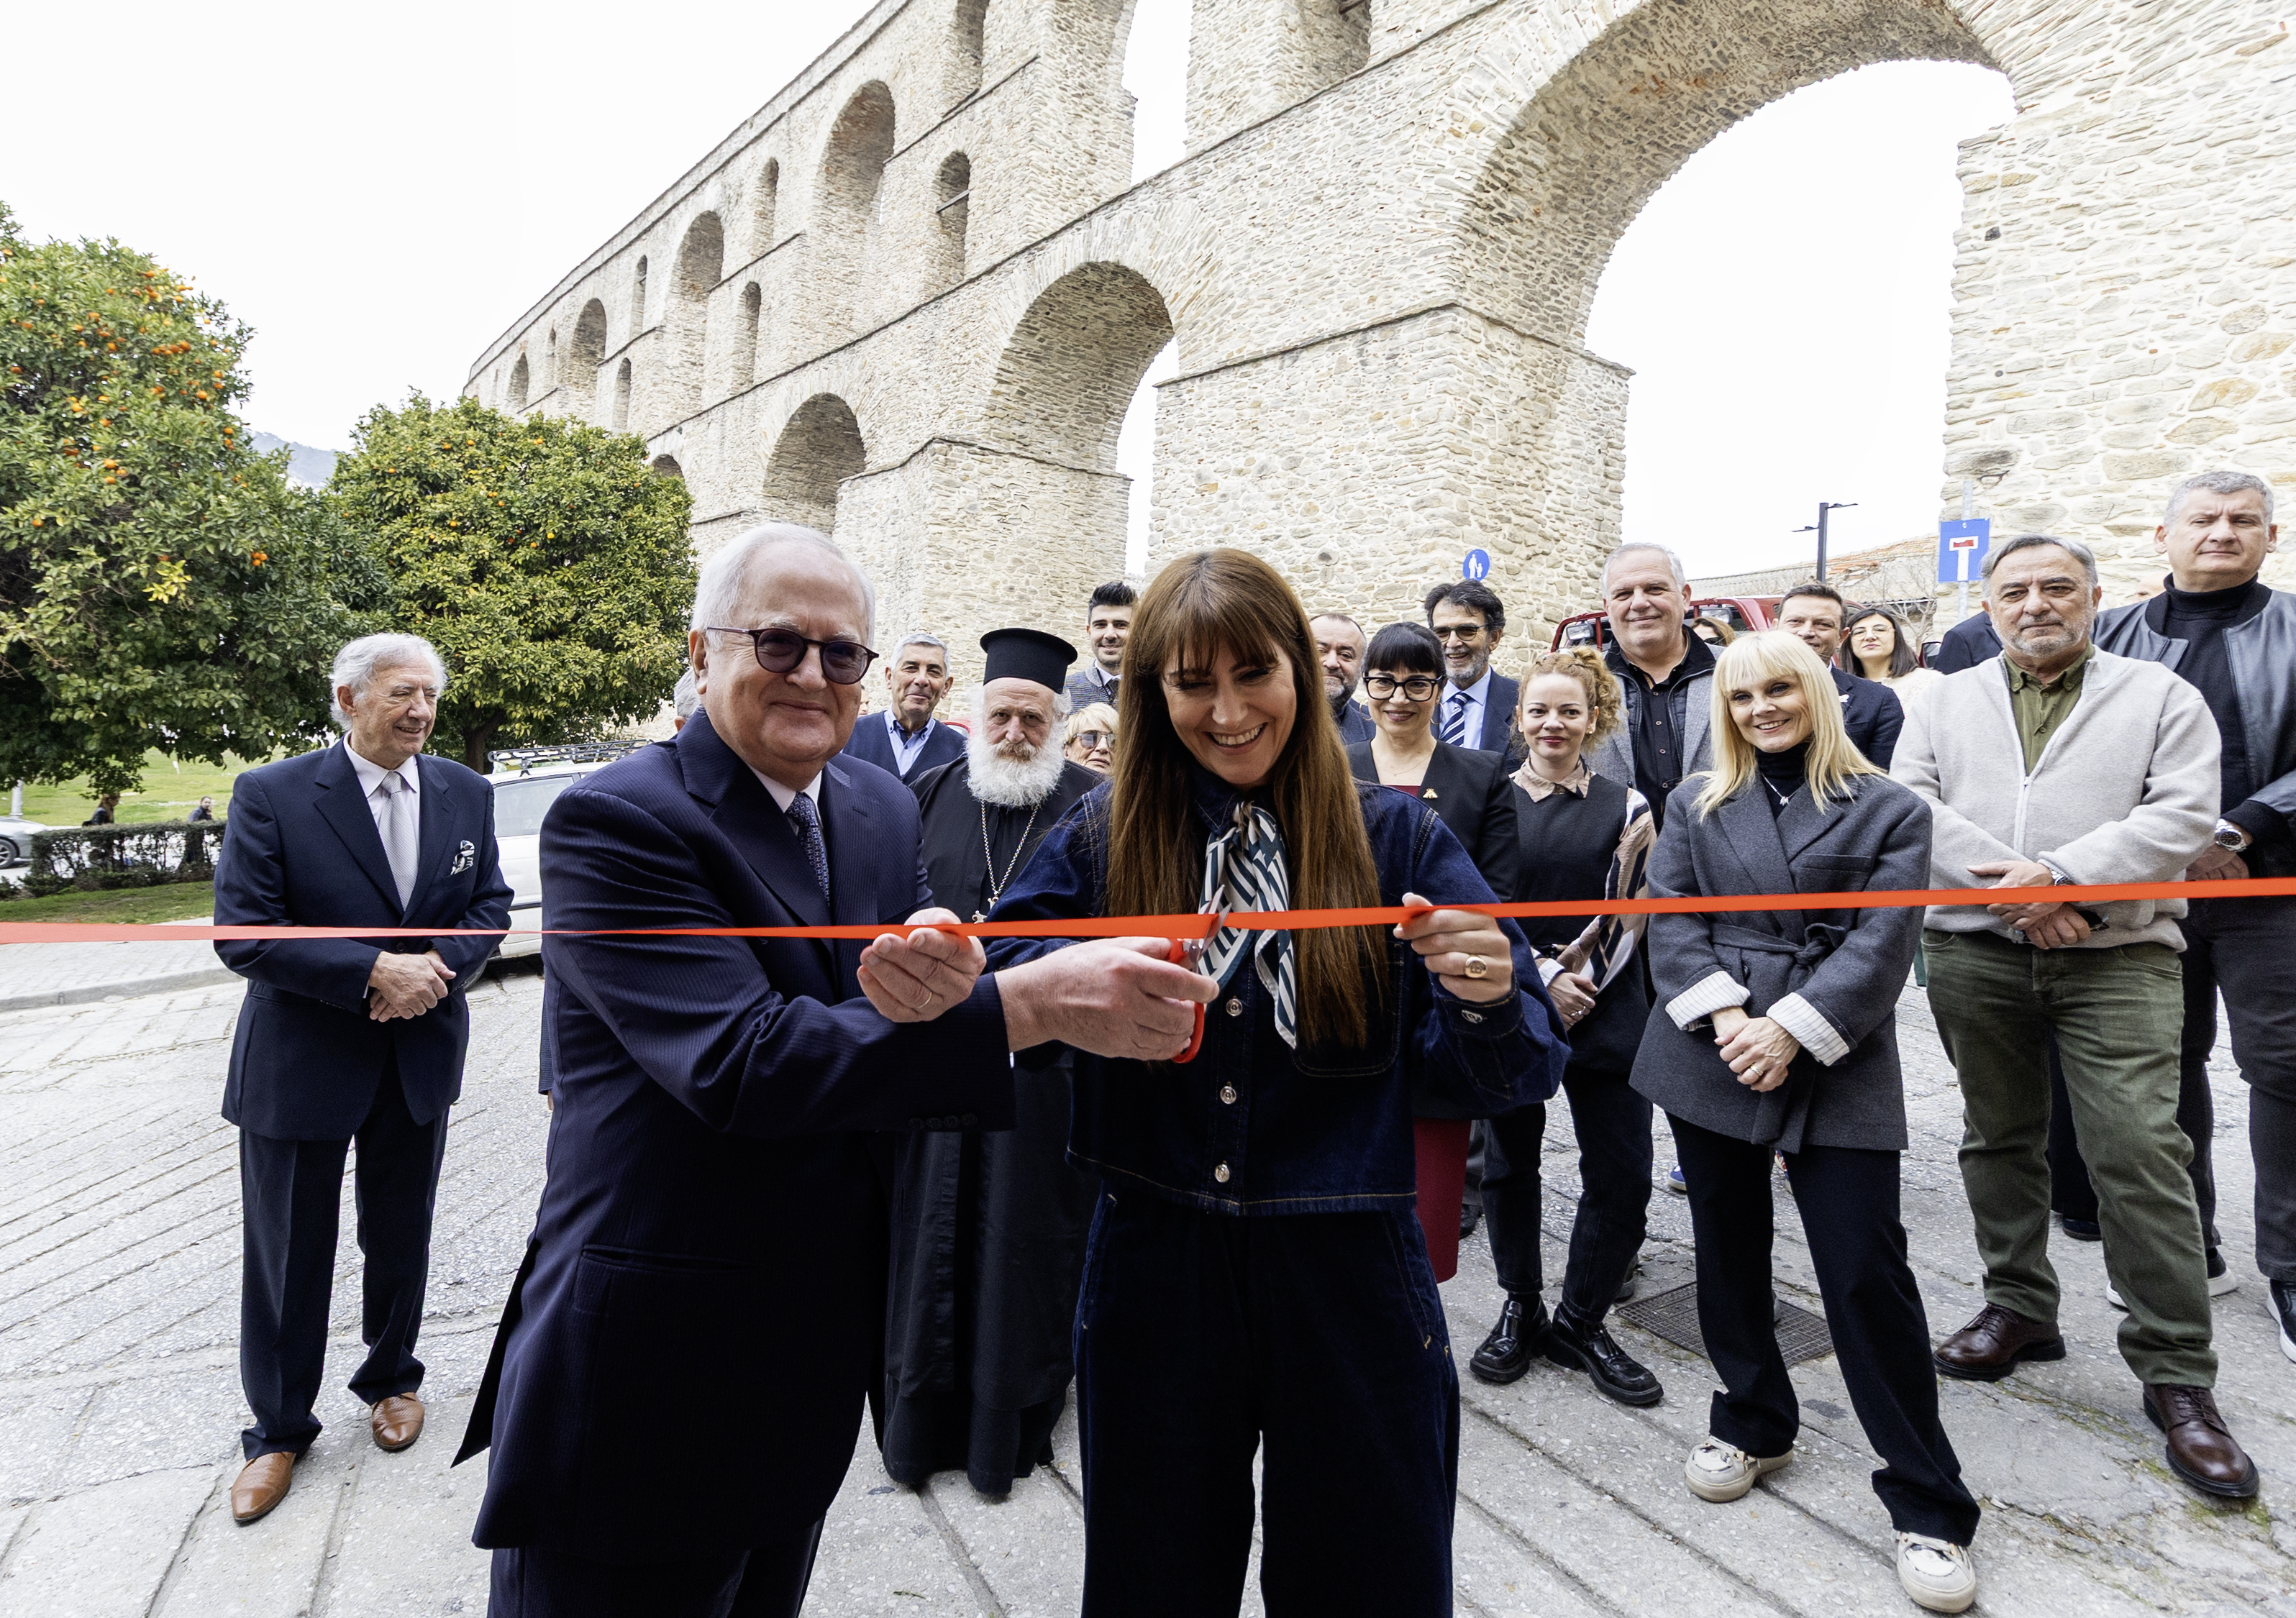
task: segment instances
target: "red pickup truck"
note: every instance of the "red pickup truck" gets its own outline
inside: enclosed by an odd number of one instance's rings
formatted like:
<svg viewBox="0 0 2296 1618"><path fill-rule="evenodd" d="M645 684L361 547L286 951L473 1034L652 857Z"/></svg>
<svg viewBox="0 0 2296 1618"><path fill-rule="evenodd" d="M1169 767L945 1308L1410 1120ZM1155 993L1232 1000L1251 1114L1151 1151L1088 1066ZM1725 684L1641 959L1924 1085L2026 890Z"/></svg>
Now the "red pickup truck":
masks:
<svg viewBox="0 0 2296 1618"><path fill-rule="evenodd" d="M1746 633L1774 627L1774 613L1783 598L1776 596L1725 598L1699 598L1691 601L1693 615L1715 617L1727 622L1734 633ZM1598 610L1572 615L1559 623L1551 644L1553 648L1587 644L1599 647L1608 641L1607 614Z"/></svg>

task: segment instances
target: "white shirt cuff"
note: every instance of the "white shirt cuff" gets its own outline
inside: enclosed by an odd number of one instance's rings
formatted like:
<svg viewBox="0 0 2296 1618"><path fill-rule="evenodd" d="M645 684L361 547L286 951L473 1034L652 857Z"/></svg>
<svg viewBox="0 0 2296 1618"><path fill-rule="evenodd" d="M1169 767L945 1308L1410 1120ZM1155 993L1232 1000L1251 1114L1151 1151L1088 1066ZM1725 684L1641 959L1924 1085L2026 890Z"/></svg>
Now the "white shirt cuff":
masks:
<svg viewBox="0 0 2296 1618"><path fill-rule="evenodd" d="M1550 957L1539 957L1537 963L1542 985L1549 985L1565 971L1562 963Z"/></svg>
<svg viewBox="0 0 2296 1618"><path fill-rule="evenodd" d="M1841 1035L1817 1009L1796 993L1791 993L1771 1005L1766 1015L1796 1039L1802 1048L1824 1066L1833 1066L1849 1053L1849 1047Z"/></svg>
<svg viewBox="0 0 2296 1618"><path fill-rule="evenodd" d="M1668 1017L1685 1031L1718 1009L1742 1005L1750 997L1750 992L1724 971L1718 970L1675 998L1666 1007Z"/></svg>

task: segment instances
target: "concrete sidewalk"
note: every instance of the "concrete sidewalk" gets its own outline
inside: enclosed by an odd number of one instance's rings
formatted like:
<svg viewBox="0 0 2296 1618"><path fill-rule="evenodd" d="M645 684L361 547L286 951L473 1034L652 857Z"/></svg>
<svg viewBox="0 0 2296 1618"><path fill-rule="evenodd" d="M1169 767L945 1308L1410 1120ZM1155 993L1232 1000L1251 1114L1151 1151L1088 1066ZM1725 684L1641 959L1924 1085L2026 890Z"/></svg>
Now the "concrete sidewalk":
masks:
<svg viewBox="0 0 2296 1618"><path fill-rule="evenodd" d="M0 944L0 1014L198 988L238 981L216 956L213 944L201 939L178 944L161 942L57 944ZM203 917L172 925L204 925L211 919Z"/></svg>

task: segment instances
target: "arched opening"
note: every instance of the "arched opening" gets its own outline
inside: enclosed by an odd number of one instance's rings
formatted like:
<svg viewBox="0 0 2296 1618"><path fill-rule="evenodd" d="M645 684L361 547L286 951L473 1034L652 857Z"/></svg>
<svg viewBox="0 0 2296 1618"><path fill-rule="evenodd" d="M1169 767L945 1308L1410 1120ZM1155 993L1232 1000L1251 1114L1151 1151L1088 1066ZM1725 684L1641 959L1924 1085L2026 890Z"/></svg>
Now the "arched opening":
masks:
<svg viewBox="0 0 2296 1618"><path fill-rule="evenodd" d="M1038 295L1006 343L981 419L982 460L974 481L997 490L997 505L974 519L981 527L964 537L1014 619L1066 632L1093 585L1126 574L1136 493L1144 532L1146 519L1144 473L1152 456L1153 391L1143 385L1152 364L1173 341L1173 326L1164 298L1146 279L1128 266L1103 262L1071 270ZM1119 442L1136 468L1119 466Z"/></svg>
<svg viewBox="0 0 2296 1618"><path fill-rule="evenodd" d="M1193 16L1193 0L1136 0L1121 59L1121 86L1131 97L1132 159L1128 176L1135 183L1176 163L1185 155L1187 70Z"/></svg>
<svg viewBox="0 0 2296 1618"><path fill-rule="evenodd" d="M822 335L832 342L851 334L866 308L865 271L877 200L885 166L895 147L895 108L890 90L881 82L871 82L853 95L832 127L823 162L808 259L817 291L816 302L829 326Z"/></svg>
<svg viewBox="0 0 2296 1618"><path fill-rule="evenodd" d="M780 166L777 159L768 159L758 175L753 192L751 257L761 256L775 245Z"/></svg>
<svg viewBox="0 0 2296 1618"><path fill-rule="evenodd" d="M578 318L570 348L566 382L572 397L572 414L587 421L594 414L599 368L603 363L606 343L607 316L602 300L593 298L585 304Z"/></svg>
<svg viewBox="0 0 2296 1618"><path fill-rule="evenodd" d="M734 362L734 386L737 389L755 380L758 367L762 295L758 283L752 282L744 286L740 301L740 324Z"/></svg>
<svg viewBox="0 0 2296 1618"><path fill-rule="evenodd" d="M947 105L953 109L978 92L982 83L985 54L985 29L988 0L956 0L948 69Z"/></svg>
<svg viewBox="0 0 2296 1618"><path fill-rule="evenodd" d="M694 218L683 237L677 256L671 322L671 358L668 380L672 408L681 416L698 407L702 398L708 358L708 299L723 274L725 235L719 215L706 211Z"/></svg>
<svg viewBox="0 0 2296 1618"><path fill-rule="evenodd" d="M530 383L529 362L525 355L521 353L512 369L505 394L505 409L512 413L522 413L527 406Z"/></svg>
<svg viewBox="0 0 2296 1618"><path fill-rule="evenodd" d="M855 413L843 399L824 393L808 399L790 418L768 457L762 491L764 518L767 520L800 523L826 534L835 532L840 485L866 470L865 449Z"/></svg>
<svg viewBox="0 0 2296 1618"><path fill-rule="evenodd" d="M1332 84L1363 69L1368 60L1371 0L1292 0L1296 9L1296 33L1308 80L1316 87Z"/></svg>
<svg viewBox="0 0 2296 1618"><path fill-rule="evenodd" d="M1831 0L1781 0L1754 30L1733 0L1680 0L1641 5L1587 45L1518 111L1478 178L1463 217L1456 275L1463 299L1480 321L1494 364L1472 408L1490 417L1458 425L1494 453L1437 538L1450 552L1463 531L1491 555L1490 584L1522 603L1526 629L1590 604L1598 559L1620 538L1628 370L1586 347L1587 323L1603 272L1628 226L1668 178L1724 130L1797 89L1876 61L1930 60L1990 64L1983 48L1950 9L1923 0L1874 0L1847 9ZM1773 378L1742 379L1740 410L1771 393ZM1770 254L1823 252L1822 242L1771 244ZM1700 265L1676 264L1673 274L1685 281L1705 271ZM1741 468L1729 486L1738 500L1752 469Z"/></svg>
<svg viewBox="0 0 2296 1618"><path fill-rule="evenodd" d="M611 427L617 432L627 431L629 428L633 386L633 371L631 359L625 357L620 362L616 372L611 408Z"/></svg>
<svg viewBox="0 0 2296 1618"><path fill-rule="evenodd" d="M554 325L548 328L546 334L544 368L542 382L545 393L554 388L559 383L559 358L557 333Z"/></svg>
<svg viewBox="0 0 2296 1618"><path fill-rule="evenodd" d="M935 192L938 227L933 236L939 260L935 289L954 284L964 278L966 265L965 248L972 169L968 157L963 151L950 154L940 166L936 177Z"/></svg>
<svg viewBox="0 0 2296 1618"><path fill-rule="evenodd" d="M683 474L680 465L675 457L665 454L655 457L651 463L650 470L656 476L682 479Z"/></svg>
<svg viewBox="0 0 2296 1618"><path fill-rule="evenodd" d="M646 330L646 308L649 262L646 257L641 256L635 266L632 293L631 321L631 338Z"/></svg>

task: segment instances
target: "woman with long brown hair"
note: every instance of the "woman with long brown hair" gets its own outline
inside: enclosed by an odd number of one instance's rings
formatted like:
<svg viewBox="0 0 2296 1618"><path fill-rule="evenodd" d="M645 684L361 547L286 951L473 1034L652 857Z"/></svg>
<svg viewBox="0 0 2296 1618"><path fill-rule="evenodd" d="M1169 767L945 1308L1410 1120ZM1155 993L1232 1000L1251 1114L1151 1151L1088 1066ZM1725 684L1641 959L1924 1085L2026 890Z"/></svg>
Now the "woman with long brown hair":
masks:
<svg viewBox="0 0 2296 1618"><path fill-rule="evenodd" d="M995 912L999 920L1428 904L1403 926L1217 932L1201 963L1220 986L1191 1060L1133 1061L1078 1053L1070 1160L1102 1177L1075 1330L1086 1531L1085 1615L1185 1618L1237 1612L1252 1542L1254 1451L1263 1450L1263 1589L1268 1614L1447 1614L1459 1395L1440 1304L1415 1214L1411 1090L1421 1085L1486 1114L1551 1096L1560 1080L1563 1040L1522 935L1510 924L1434 903L1491 904L1495 896L1429 806L1350 779L1301 605L1275 569L1241 551L1214 549L1175 560L1144 593L1125 649L1114 778L1065 817ZM990 957L1000 968L1062 946L1060 941L998 940Z"/></svg>

